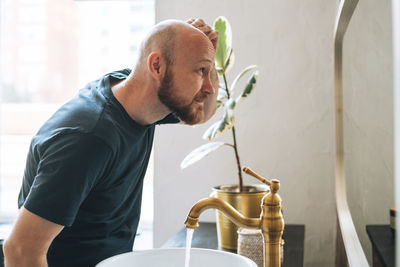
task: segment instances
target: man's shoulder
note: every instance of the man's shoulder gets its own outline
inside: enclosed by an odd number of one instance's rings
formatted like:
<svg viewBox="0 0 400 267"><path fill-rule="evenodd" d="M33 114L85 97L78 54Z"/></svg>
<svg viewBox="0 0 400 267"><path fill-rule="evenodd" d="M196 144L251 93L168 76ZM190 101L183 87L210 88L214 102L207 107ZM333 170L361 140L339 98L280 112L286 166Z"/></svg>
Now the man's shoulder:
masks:
<svg viewBox="0 0 400 267"><path fill-rule="evenodd" d="M67 134L89 134L104 139L108 139L112 133L113 125L112 119L109 115L107 109L108 101L104 95L96 88L96 83L93 82L81 90L77 96L60 107L43 125L39 130L35 137L38 142L44 142L57 136Z"/></svg>
<svg viewBox="0 0 400 267"><path fill-rule="evenodd" d="M102 114L106 102L100 98L102 97L97 96L89 89L85 88L80 91L79 95L66 103L57 110L44 124L39 131L39 133L49 133L63 129L70 128L84 132L88 132L92 131Z"/></svg>

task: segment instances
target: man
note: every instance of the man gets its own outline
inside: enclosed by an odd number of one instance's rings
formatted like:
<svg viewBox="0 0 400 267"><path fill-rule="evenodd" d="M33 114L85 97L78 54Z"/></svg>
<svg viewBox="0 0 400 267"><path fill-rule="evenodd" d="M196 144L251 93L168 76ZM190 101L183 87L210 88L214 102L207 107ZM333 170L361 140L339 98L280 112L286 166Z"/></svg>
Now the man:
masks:
<svg viewBox="0 0 400 267"><path fill-rule="evenodd" d="M3 246L6 267L24 267L51 266L86 267L93 266L105 258L132 250L140 213L142 185L152 145L155 125L181 121L187 124L194 124L206 121L216 112L217 80L214 65L214 58L218 34L198 18L187 23L176 21L165 21L155 26L142 43L138 60L133 71L127 69L109 74L89 84L72 100L59 109L44 125L32 140L18 203L20 212L10 236Z"/></svg>

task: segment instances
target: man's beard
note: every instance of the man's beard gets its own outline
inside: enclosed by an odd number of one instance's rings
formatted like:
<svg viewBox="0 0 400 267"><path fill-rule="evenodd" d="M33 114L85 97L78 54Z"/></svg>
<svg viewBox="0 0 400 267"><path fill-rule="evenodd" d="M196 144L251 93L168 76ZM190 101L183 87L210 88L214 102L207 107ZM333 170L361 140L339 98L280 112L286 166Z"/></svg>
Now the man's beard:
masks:
<svg viewBox="0 0 400 267"><path fill-rule="evenodd" d="M164 77L162 81L158 92L158 96L161 102L167 107L181 120L187 124L192 125L196 124L204 120L204 113L202 104L196 107L193 107L196 101L202 101L208 96L205 94L200 92L196 95L191 103L187 105L182 104L182 102L179 98L174 91L173 80L173 76L171 71L167 67Z"/></svg>

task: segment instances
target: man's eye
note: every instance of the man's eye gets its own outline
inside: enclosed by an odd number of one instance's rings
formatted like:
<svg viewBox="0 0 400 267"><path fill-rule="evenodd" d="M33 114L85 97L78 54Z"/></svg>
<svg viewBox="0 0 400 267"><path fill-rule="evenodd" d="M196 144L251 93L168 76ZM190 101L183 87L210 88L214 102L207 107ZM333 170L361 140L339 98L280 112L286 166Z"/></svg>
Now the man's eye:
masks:
<svg viewBox="0 0 400 267"><path fill-rule="evenodd" d="M200 68L199 71L203 73L205 73L206 69L207 68Z"/></svg>

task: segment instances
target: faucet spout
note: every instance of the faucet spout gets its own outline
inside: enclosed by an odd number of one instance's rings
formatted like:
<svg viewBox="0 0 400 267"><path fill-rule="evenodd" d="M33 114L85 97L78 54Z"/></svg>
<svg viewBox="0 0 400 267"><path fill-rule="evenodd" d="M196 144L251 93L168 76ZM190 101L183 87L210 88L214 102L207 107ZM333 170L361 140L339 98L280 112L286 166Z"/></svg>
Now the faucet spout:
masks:
<svg viewBox="0 0 400 267"><path fill-rule="evenodd" d="M192 207L189 213L185 222L186 227L191 229L195 229L199 226L198 222L200 214L204 211L208 209L216 209L220 211L225 215L233 222L237 225L241 227L256 229L260 229L261 225L261 221L260 218L248 218L244 216L233 207L229 204L217 198L212 197L206 198L199 201Z"/></svg>

